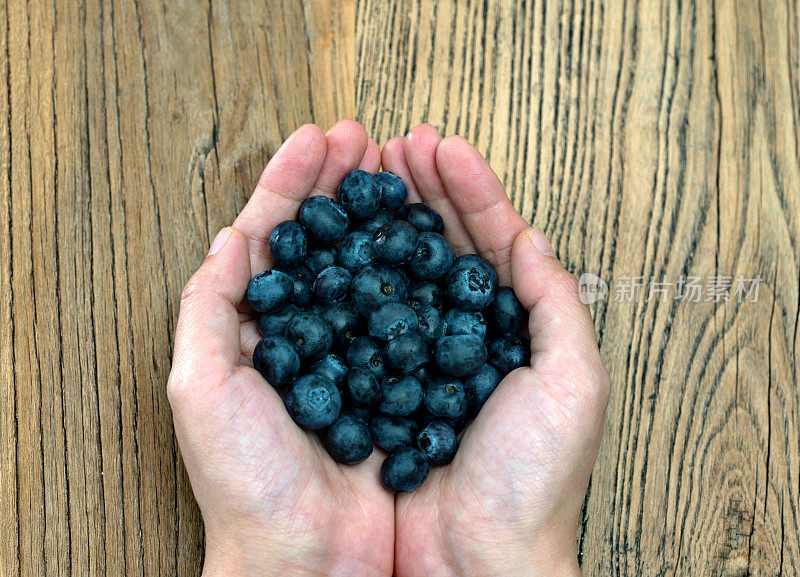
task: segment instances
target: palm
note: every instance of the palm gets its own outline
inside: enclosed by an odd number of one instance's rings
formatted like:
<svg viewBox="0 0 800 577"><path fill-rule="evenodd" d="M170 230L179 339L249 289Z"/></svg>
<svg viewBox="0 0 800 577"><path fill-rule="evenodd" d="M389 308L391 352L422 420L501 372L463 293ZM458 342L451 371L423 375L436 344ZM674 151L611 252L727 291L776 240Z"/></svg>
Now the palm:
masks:
<svg viewBox="0 0 800 577"><path fill-rule="evenodd" d="M344 560L355 558L368 569L385 568L391 563L393 536L393 499L376 481L380 458L375 454L366 462L354 467L340 467L327 455L314 435L298 428L290 419L277 392L266 384L256 370L241 365L230 379L223 398L206 400L213 408L204 417L209 440L204 469L217 471L210 490L226 505L223 509L217 508L211 516L220 515L220 521L239 519L251 528L264 529L287 544L311 544L327 540L327 552ZM245 332L252 327L242 325Z"/></svg>

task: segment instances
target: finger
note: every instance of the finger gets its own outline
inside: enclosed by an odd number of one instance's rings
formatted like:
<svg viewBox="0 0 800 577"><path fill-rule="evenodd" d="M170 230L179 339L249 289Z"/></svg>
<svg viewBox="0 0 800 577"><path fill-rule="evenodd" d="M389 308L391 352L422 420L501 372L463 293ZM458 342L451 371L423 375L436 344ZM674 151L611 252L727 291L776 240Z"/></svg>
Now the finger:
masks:
<svg viewBox="0 0 800 577"><path fill-rule="evenodd" d="M363 127L358 123L352 120L340 120L326 133L327 149L327 154L312 191L312 195L324 195L330 197L335 196L339 185L347 173L359 167L367 149L369 140Z"/></svg>
<svg viewBox="0 0 800 577"><path fill-rule="evenodd" d="M444 139L437 148L436 162L446 193L458 212L479 253L489 260L498 271L502 284L507 285L511 283L511 251L515 237L529 225L517 212L509 200L502 185L489 164L478 151L460 136L451 136Z"/></svg>
<svg viewBox="0 0 800 577"><path fill-rule="evenodd" d="M599 355L596 334L589 308L580 301L577 280L560 263L554 256L553 250L542 231L534 228L529 228L517 235L513 245L511 264L514 291L522 304L529 312L529 330L531 338L531 369L546 376L555 375L560 379L570 375L570 385L579 382L590 388L596 387L607 394L608 377Z"/></svg>
<svg viewBox="0 0 800 577"><path fill-rule="evenodd" d="M236 219L233 226L247 238L250 256L251 275L259 274L271 265L268 247L269 236L274 226L284 220L293 219L301 202L307 197L317 179L326 157L326 139L321 130L315 125L304 125L292 134L274 155L263 172L253 194L245 207Z"/></svg>
<svg viewBox="0 0 800 577"><path fill-rule="evenodd" d="M414 181L423 201L440 214L445 222L445 235L459 254L476 252L476 248L462 222L458 213L446 193L436 165L436 149L442 140L437 131L431 125L423 124L412 129L408 134L405 140L404 147L407 161Z"/></svg>
<svg viewBox="0 0 800 577"><path fill-rule="evenodd" d="M257 328L257 320L251 320L240 324L240 351L243 356L252 360L253 353L256 346L262 337Z"/></svg>
<svg viewBox="0 0 800 577"><path fill-rule="evenodd" d="M181 296L180 312L176 329L175 348L170 384L171 389L190 388L203 380L200 376L228 374L238 363L240 352L240 328L237 307L244 296L250 277L247 239L232 226L221 230L215 238L205 261L188 282Z"/></svg>
<svg viewBox="0 0 800 577"><path fill-rule="evenodd" d="M381 155L382 169L396 174L406 185L408 192L407 203L418 203L423 202L418 192L406 160L404 145L405 139L402 137L396 137L389 140L384 146Z"/></svg>
<svg viewBox="0 0 800 577"><path fill-rule="evenodd" d="M358 168L373 174L379 170L381 162L381 154L380 149L374 139L370 138L368 141L367 149Z"/></svg>

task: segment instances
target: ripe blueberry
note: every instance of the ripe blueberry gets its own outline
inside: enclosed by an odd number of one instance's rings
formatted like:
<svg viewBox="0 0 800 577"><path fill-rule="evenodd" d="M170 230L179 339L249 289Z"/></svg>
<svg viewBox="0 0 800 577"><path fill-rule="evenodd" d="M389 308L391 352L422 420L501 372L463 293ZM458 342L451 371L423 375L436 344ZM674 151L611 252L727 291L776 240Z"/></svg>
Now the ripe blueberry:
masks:
<svg viewBox="0 0 800 577"><path fill-rule="evenodd" d="M290 416L300 427L310 430L317 430L329 426L338 418L342 405L341 394L332 381L321 375L310 373L297 379L284 399L284 403Z"/></svg>
<svg viewBox="0 0 800 577"><path fill-rule="evenodd" d="M302 262L306 255L307 240L305 231L303 227L300 223L293 221L284 221L274 227L269 239L269 243L270 249L273 259L278 266L285 267L293 266Z"/></svg>
<svg viewBox="0 0 800 577"><path fill-rule="evenodd" d="M418 368L428 362L429 354L429 348L423 336L414 331L409 331L398 336L389 341L386 351L386 357L389 364L397 371L404 373L410 373Z"/></svg>
<svg viewBox="0 0 800 577"><path fill-rule="evenodd" d="M314 282L313 289L317 302L324 306L347 299L352 279L351 274L344 268L336 266L332 266L321 271Z"/></svg>
<svg viewBox="0 0 800 577"><path fill-rule="evenodd" d="M519 367L528 366L530 363L530 341L526 338L514 335L503 335L490 342L488 346L489 356L489 362L504 376Z"/></svg>
<svg viewBox="0 0 800 577"><path fill-rule="evenodd" d="M425 280L436 280L445 275L453 264L456 258L452 247L444 237L434 232L421 232L419 236L415 251L408 263L409 273L414 277Z"/></svg>
<svg viewBox="0 0 800 577"><path fill-rule="evenodd" d="M406 284L401 274L391 267L379 265L368 265L359 270L353 279L351 286L352 302L356 309L363 315L367 317L385 303L404 301L407 293Z"/></svg>
<svg viewBox="0 0 800 577"><path fill-rule="evenodd" d="M412 447L402 447L389 455L384 461L381 467L380 477L382 485L389 491L394 493L409 492L419 487L427 478L430 468L428 461L420 450Z"/></svg>
<svg viewBox="0 0 800 577"><path fill-rule="evenodd" d="M377 310L372 313L369 318L368 327L369 334L373 337L381 340L388 341L406 332L417 330L419 324L417 314L410 306L397 302L391 302L383 305Z"/></svg>
<svg viewBox="0 0 800 577"><path fill-rule="evenodd" d="M382 416L374 416L370 421L370 430L375 444L385 450L390 452L400 447L413 445L418 431L418 427L415 421L407 418Z"/></svg>
<svg viewBox="0 0 800 577"><path fill-rule="evenodd" d="M442 373L458 377L468 376L478 372L487 359L487 350L482 339L475 335L458 335L446 336L440 339L435 343L433 356L437 366Z"/></svg>
<svg viewBox="0 0 800 577"><path fill-rule="evenodd" d="M398 176L390 172L378 172L373 177L380 187L381 195L381 205L388 210L395 210L403 206L407 198L408 192L406 186Z"/></svg>
<svg viewBox="0 0 800 577"><path fill-rule="evenodd" d="M360 231L355 231L348 234L344 239L340 245L338 254L340 265L345 268L351 273L354 274L363 267L372 263L374 259L374 247L371 233Z"/></svg>
<svg viewBox="0 0 800 577"><path fill-rule="evenodd" d="M423 390L419 381L411 375L404 375L399 377L392 376L385 378L381 384L381 400L378 408L382 414L390 416L403 417L408 416L415 412L422 405L423 394Z"/></svg>
<svg viewBox="0 0 800 577"><path fill-rule="evenodd" d="M494 330L500 334L513 334L520 330L526 321L528 316L526 309L520 303L511 287L503 286L498 288L495 298L488 310L488 318Z"/></svg>
<svg viewBox="0 0 800 577"><path fill-rule="evenodd" d="M359 335L361 330L362 320L358 313L352 305L344 302L340 302L324 307L319 313L322 318L330 324L333 334L333 345L334 349L341 352L345 352L353 341Z"/></svg>
<svg viewBox="0 0 800 577"><path fill-rule="evenodd" d="M359 366L353 366L350 369L346 378L346 387L352 401L357 406L371 407L377 405L381 398L381 388L379 382L374 373L366 368Z"/></svg>
<svg viewBox="0 0 800 577"><path fill-rule="evenodd" d="M335 354L328 354L315 362L310 366L310 371L328 378L338 387L340 387L348 373L348 367L342 358Z"/></svg>
<svg viewBox="0 0 800 577"><path fill-rule="evenodd" d="M458 379L442 377L444 378L436 378L430 381L424 391L424 396L423 403L428 412L433 416L452 419L457 419L465 414L467 407L466 391L463 384Z"/></svg>
<svg viewBox="0 0 800 577"><path fill-rule="evenodd" d="M463 382L466 392L469 410L473 414L477 413L502 380L502 375L492 366L488 364L484 364L478 372L465 378Z"/></svg>
<svg viewBox="0 0 800 577"><path fill-rule="evenodd" d="M466 311L456 308L452 308L446 313L445 318L447 325L447 335L472 334L484 339L487 332L487 324L483 314L480 312L474 312Z"/></svg>
<svg viewBox="0 0 800 577"><path fill-rule="evenodd" d="M458 448L458 441L455 432L451 426L445 422L440 420L434 420L427 424L420 432L417 438L417 445L432 465L444 465L449 463L453 460Z"/></svg>
<svg viewBox="0 0 800 577"><path fill-rule="evenodd" d="M285 336L293 345L302 359L311 360L319 359L328 353L332 345L333 336L331 327L320 315L310 312L301 312L291 318L285 329Z"/></svg>
<svg viewBox="0 0 800 577"><path fill-rule="evenodd" d="M285 328L292 316L300 312L300 308L290 304L270 313L263 313L258 316L257 323L257 328L262 336L283 336Z"/></svg>
<svg viewBox="0 0 800 577"><path fill-rule="evenodd" d="M290 384L295 378L300 368L300 358L291 343L285 338L278 336L266 336L259 341L255 348L253 355L253 366L273 387L283 387Z"/></svg>
<svg viewBox="0 0 800 577"><path fill-rule="evenodd" d="M271 312L287 304L292 295L293 283L290 276L277 270L268 270L256 276L249 282L246 293L246 298L251 307L258 312Z"/></svg>
<svg viewBox="0 0 800 577"><path fill-rule="evenodd" d="M498 279L496 271L485 259L476 255L461 255L446 274L445 281L448 296L453 305L467 311L482 311L493 301L496 291Z"/></svg>
<svg viewBox="0 0 800 577"><path fill-rule="evenodd" d="M347 213L356 219L365 219L374 214L379 207L381 199L381 189L370 173L363 170L353 170L347 174L339 186L338 191L338 198Z"/></svg>
<svg viewBox="0 0 800 577"><path fill-rule="evenodd" d="M435 232L441 234L444 232L444 222L440 215L428 206L422 203L412 203L400 207L397 212L397 218L406 221L413 226L419 232Z"/></svg>
<svg viewBox="0 0 800 577"><path fill-rule="evenodd" d="M397 220L379 229L374 233L373 238L375 257L377 261L389 264L399 264L405 262L414 254L418 240L418 234L415 228L403 220Z"/></svg>
<svg viewBox="0 0 800 577"><path fill-rule="evenodd" d="M355 339L350 346L347 352L346 359L348 364L352 367L358 366L363 367L369 370L377 377L381 379L385 376L387 371L384 347L374 338L367 336L363 336Z"/></svg>
<svg viewBox="0 0 800 577"><path fill-rule="evenodd" d="M348 216L342 207L330 198L323 196L310 196L303 201L298 212L298 221L302 224L310 238L319 246L331 246L342 240L347 232L349 223Z"/></svg>
<svg viewBox="0 0 800 577"><path fill-rule="evenodd" d="M371 454L373 449L372 438L367 424L361 419L351 414L343 413L327 430L325 436L325 444L328 451L337 462L349 465L357 464L365 460Z"/></svg>

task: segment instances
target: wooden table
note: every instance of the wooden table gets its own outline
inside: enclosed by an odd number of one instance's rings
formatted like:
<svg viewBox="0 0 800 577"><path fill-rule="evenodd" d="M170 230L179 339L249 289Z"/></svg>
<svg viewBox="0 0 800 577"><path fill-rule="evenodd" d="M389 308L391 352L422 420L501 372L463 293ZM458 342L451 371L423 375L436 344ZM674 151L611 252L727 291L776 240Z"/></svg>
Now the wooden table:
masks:
<svg viewBox="0 0 800 577"><path fill-rule="evenodd" d="M231 222L248 197L265 163L296 126L313 120L326 129L339 117L355 117L380 144L422 121L469 138L487 155L521 213L548 232L563 263L575 274L592 273L610 283L609 293L591 307L613 384L603 448L592 481L579 534L582 565L587 575L797 575L800 571L800 400L798 392L800 244L800 9L797 0L622 1L440 0L171 1L135 0L40 1L0 1L0 215L0 389L0 575L198 575L203 551L201 520L176 446L165 392L179 292L218 229ZM699 277L701 299L675 298L680 278ZM733 293L739 278L761 280L757 297Z"/></svg>

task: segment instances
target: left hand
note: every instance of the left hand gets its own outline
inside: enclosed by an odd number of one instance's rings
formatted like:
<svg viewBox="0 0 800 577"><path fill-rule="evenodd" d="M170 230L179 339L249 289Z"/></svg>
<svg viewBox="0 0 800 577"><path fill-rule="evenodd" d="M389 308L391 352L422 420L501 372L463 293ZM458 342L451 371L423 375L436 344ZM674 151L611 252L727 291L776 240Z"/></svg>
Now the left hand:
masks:
<svg viewBox="0 0 800 577"><path fill-rule="evenodd" d="M317 126L305 125L295 132L269 162L250 201L231 227L219 232L204 263L188 282L182 296L168 394L173 412L175 431L190 480L205 523L206 545L204 575L392 575L394 552L394 496L379 486L378 473L383 456L376 451L365 462L353 467L340 466L330 458L314 435L294 425L278 393L252 368L251 355L260 337L243 295L251 277L271 266L267 239L276 223L295 218L298 206L310 194L333 195L346 172L359 167L375 173L381 160L377 145L355 121L341 121L325 135Z"/></svg>

